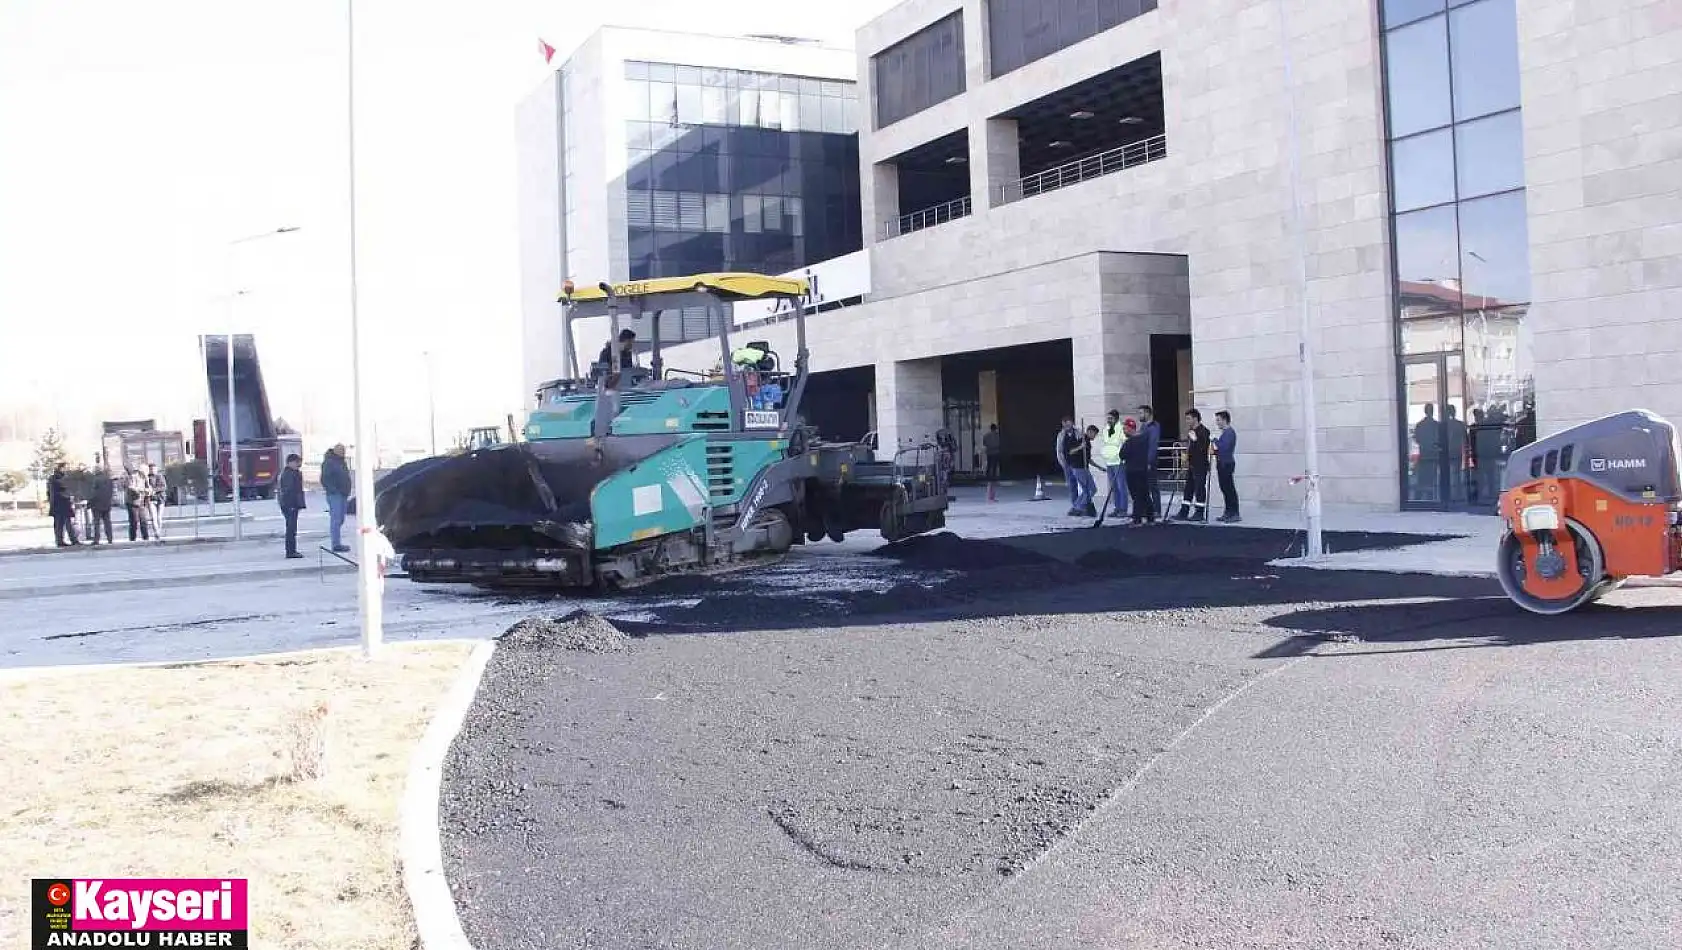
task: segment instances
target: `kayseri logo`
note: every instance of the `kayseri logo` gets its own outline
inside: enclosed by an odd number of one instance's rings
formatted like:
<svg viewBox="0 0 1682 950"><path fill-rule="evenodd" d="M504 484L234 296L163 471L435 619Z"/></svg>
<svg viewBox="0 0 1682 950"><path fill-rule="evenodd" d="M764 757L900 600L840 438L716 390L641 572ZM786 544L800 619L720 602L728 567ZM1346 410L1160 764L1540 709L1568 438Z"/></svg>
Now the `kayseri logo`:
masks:
<svg viewBox="0 0 1682 950"><path fill-rule="evenodd" d="M1636 470L1647 468L1647 460L1638 458L1632 459L1611 459L1595 458L1590 460L1590 471L1595 472Z"/></svg>

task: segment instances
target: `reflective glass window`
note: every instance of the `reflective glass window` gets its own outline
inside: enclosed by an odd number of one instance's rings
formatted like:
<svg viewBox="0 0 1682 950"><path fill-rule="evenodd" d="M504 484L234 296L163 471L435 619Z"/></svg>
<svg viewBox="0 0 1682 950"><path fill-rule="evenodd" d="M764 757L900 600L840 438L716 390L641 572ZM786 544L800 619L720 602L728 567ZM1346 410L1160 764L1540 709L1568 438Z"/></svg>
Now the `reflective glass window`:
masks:
<svg viewBox="0 0 1682 950"><path fill-rule="evenodd" d="M669 124L676 121L677 107L677 88L675 84L660 82L650 82L648 86L649 90L649 102L648 117L650 121Z"/></svg>
<svg viewBox="0 0 1682 950"><path fill-rule="evenodd" d="M1449 17L1453 56L1454 113L1457 120L1465 120L1520 106L1520 78L1515 0L1480 0L1450 12Z"/></svg>
<svg viewBox="0 0 1682 950"><path fill-rule="evenodd" d="M1521 188L1524 184L1524 163L1521 113L1513 111L1456 126L1456 164L1459 197L1465 199Z"/></svg>
<svg viewBox="0 0 1682 950"><path fill-rule="evenodd" d="M1393 193L1396 211L1405 211L1451 202L1455 199L1455 159L1453 134L1448 128L1395 141L1392 148Z"/></svg>
<svg viewBox="0 0 1682 950"><path fill-rule="evenodd" d="M1527 219L1524 192L1512 192L1461 203L1459 212L1461 269L1467 309L1480 308L1527 302L1530 298Z"/></svg>
<svg viewBox="0 0 1682 950"><path fill-rule="evenodd" d="M700 124L703 120L701 102L701 87L697 85L679 85L676 90L677 98L677 121L681 124Z"/></svg>
<svg viewBox="0 0 1682 950"><path fill-rule="evenodd" d="M669 64L648 64L648 79L656 81L670 83L676 83L676 66Z"/></svg>
<svg viewBox="0 0 1682 950"><path fill-rule="evenodd" d="M1389 28L1413 21L1434 13L1442 12L1445 8L1444 0L1383 0L1383 27Z"/></svg>
<svg viewBox="0 0 1682 950"><path fill-rule="evenodd" d="M822 132L845 134L857 131L850 120L851 104L849 100L838 98L826 98L822 104Z"/></svg>
<svg viewBox="0 0 1682 950"><path fill-rule="evenodd" d="M825 100L821 95L802 93L800 100L799 128L803 131L823 132L823 105Z"/></svg>
<svg viewBox="0 0 1682 950"><path fill-rule="evenodd" d="M648 78L648 64L644 62L634 61L625 61L625 78L635 80L642 80Z"/></svg>
<svg viewBox="0 0 1682 950"><path fill-rule="evenodd" d="M1460 278L1456 210L1453 205L1400 214L1395 217L1395 245L1397 277L1401 284L1405 307L1408 293L1416 293L1444 308L1458 308L1459 294L1454 290Z"/></svg>
<svg viewBox="0 0 1682 950"><path fill-rule="evenodd" d="M1387 87L1391 135L1397 138L1449 124L1452 118L1446 18L1438 17L1390 32L1385 37L1388 76Z"/></svg>
<svg viewBox="0 0 1682 950"><path fill-rule="evenodd" d="M702 95L701 108L701 122L710 125L719 125L724 124L729 120L726 106L727 98L727 91L720 87L703 87L701 91Z"/></svg>
<svg viewBox="0 0 1682 950"><path fill-rule="evenodd" d="M730 227L730 216L729 195L720 193L705 195L705 223L707 231L720 232L728 232Z"/></svg>
<svg viewBox="0 0 1682 950"><path fill-rule="evenodd" d="M647 82L630 80L625 83L626 113L626 119L632 121L646 120L649 116L649 107L650 95Z"/></svg>
<svg viewBox="0 0 1682 950"><path fill-rule="evenodd" d="M763 229L762 223L763 201L762 196L749 194L742 197L744 231L748 233L760 233Z"/></svg>

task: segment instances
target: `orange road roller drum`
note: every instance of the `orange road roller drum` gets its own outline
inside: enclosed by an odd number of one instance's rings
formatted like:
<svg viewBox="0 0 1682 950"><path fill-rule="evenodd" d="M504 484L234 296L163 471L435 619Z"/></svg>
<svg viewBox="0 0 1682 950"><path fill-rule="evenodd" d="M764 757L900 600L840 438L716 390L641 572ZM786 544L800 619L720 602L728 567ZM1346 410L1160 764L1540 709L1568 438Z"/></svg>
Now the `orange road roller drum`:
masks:
<svg viewBox="0 0 1682 950"><path fill-rule="evenodd" d="M1507 462L1499 508L1506 527L1499 545L1498 576L1505 592L1519 606L1538 614L1561 614L1598 599L1631 577L1660 576L1682 569L1682 528L1677 527L1682 488L1679 484L1679 446L1675 427L1651 412L1634 410L1613 414L1573 427L1514 451Z"/></svg>

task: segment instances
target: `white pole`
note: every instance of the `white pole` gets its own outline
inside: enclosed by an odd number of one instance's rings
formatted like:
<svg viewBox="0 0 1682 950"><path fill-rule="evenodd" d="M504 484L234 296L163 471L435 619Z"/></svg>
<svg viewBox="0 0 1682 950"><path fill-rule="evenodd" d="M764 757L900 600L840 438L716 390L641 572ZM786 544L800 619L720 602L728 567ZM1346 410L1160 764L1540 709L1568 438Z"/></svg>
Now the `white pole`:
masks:
<svg viewBox="0 0 1682 950"><path fill-rule="evenodd" d="M436 421L433 368L430 350L423 353L426 363L429 421L429 436L430 456L437 457L436 438Z"/></svg>
<svg viewBox="0 0 1682 950"><path fill-rule="evenodd" d="M241 496L242 492L237 423L237 410L235 400L234 355L235 336L233 330L233 320L237 294L230 296L229 309L230 318L226 364L228 377L227 382L228 424L232 510L234 526L234 539L238 541L243 539Z"/></svg>
<svg viewBox="0 0 1682 950"><path fill-rule="evenodd" d="M1279 18L1289 123L1288 154L1291 200L1290 223L1299 309L1299 356L1306 465L1307 492L1305 505L1307 537L1305 555L1306 559L1318 559L1324 554L1317 440L1317 410L1313 356L1312 327L1304 230L1300 162L1300 147L1293 59L1290 42L1287 8L1291 0L1278 0Z"/></svg>
<svg viewBox="0 0 1682 950"><path fill-rule="evenodd" d="M352 333L354 435L356 442L356 465L355 474L358 534L361 541L358 557L359 601L363 656L374 657L382 640L381 594L374 547L369 536L375 529L373 469L376 461L362 389L363 345L358 311L357 274L356 178L354 62L354 0L346 0L349 213L350 245L350 309Z"/></svg>

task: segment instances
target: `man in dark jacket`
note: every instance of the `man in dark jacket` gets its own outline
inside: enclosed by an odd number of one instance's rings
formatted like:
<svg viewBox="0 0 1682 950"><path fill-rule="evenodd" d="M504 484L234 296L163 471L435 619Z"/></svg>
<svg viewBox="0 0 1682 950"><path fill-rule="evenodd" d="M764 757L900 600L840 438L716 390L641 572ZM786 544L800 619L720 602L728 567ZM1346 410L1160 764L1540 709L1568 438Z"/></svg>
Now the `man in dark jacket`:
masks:
<svg viewBox="0 0 1682 950"><path fill-rule="evenodd" d="M1137 525L1156 522L1156 512L1149 502L1150 480L1153 458L1151 441L1145 434L1140 432L1135 421L1130 418L1124 421L1125 439L1121 446L1121 463L1131 502L1132 524Z"/></svg>
<svg viewBox="0 0 1682 950"><path fill-rule="evenodd" d="M1147 477L1147 498L1150 508L1148 521L1154 522L1161 518L1160 456L1161 428L1154 415L1154 409L1149 405L1142 405L1137 408L1140 422L1140 435L1148 444L1149 471Z"/></svg>
<svg viewBox="0 0 1682 950"><path fill-rule="evenodd" d="M285 557L289 559L303 558L297 549L297 530L299 514L306 506L301 470L301 457L295 454L287 455L286 463L279 480L278 503L285 522Z"/></svg>
<svg viewBox="0 0 1682 950"><path fill-rule="evenodd" d="M52 520L55 543L58 547L79 546L75 525L74 501L65 482L65 468L63 463L57 463L47 481L47 492L49 507L49 514Z"/></svg>
<svg viewBox="0 0 1682 950"><path fill-rule="evenodd" d="M91 544L98 546L101 529L103 529L107 544L114 544L110 511L114 505L115 487L111 474L106 467L101 466L95 470L92 481L89 505L91 516Z"/></svg>
<svg viewBox="0 0 1682 950"><path fill-rule="evenodd" d="M1193 408L1186 411L1187 435L1186 451L1187 457L1186 474L1180 510L1177 516L1177 520L1208 523L1208 486L1211 464L1211 443L1209 430L1204 426L1200 411Z"/></svg>
<svg viewBox="0 0 1682 950"><path fill-rule="evenodd" d="M635 364L634 348L637 334L628 327L618 333L618 360L614 358L614 342L605 343L598 357L597 363L606 364L609 372L633 368Z"/></svg>
<svg viewBox="0 0 1682 950"><path fill-rule="evenodd" d="M329 533L331 550L338 553L347 553L351 549L342 543L341 537L347 509L348 499L352 491L352 477L345 458L345 448L343 444L337 444L328 451L323 460L320 478L323 491L326 497L329 514Z"/></svg>

